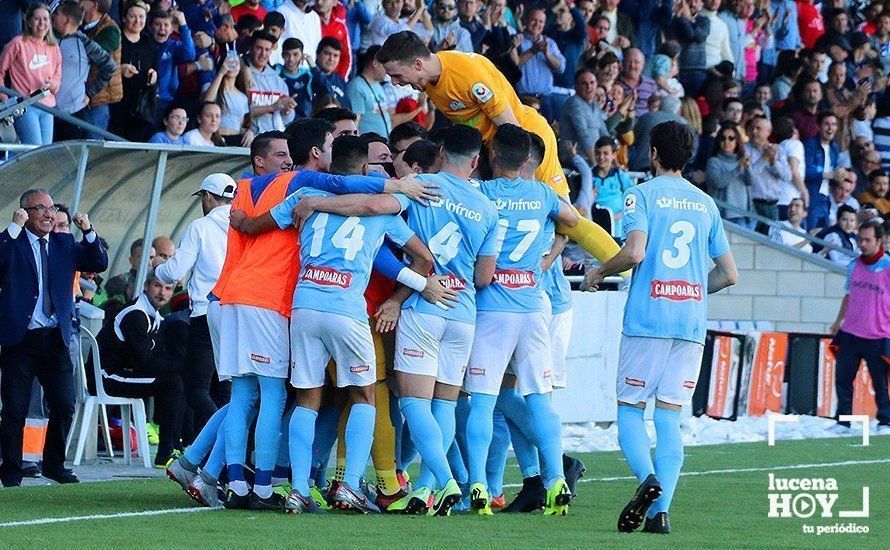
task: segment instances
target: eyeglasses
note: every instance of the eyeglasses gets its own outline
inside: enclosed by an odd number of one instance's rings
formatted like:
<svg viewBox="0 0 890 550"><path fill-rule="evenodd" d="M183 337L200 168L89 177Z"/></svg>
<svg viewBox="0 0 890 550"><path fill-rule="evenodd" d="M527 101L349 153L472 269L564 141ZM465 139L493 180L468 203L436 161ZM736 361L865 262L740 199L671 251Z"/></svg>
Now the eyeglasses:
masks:
<svg viewBox="0 0 890 550"><path fill-rule="evenodd" d="M438 4L438 9L445 11L449 11L457 9L455 4Z"/></svg>
<svg viewBox="0 0 890 550"><path fill-rule="evenodd" d="M719 138L720 143L721 142L732 142L736 141L736 137L733 135L729 134L725 134Z"/></svg>
<svg viewBox="0 0 890 550"><path fill-rule="evenodd" d="M59 207L55 206L46 207L45 205L36 205L38 206L26 207L25 206L24 210L35 210L38 214L42 214L48 211L53 214L59 212Z"/></svg>
<svg viewBox="0 0 890 550"><path fill-rule="evenodd" d="M173 121L183 121L187 122L189 120L188 116L178 115L171 115L170 114L169 119Z"/></svg>

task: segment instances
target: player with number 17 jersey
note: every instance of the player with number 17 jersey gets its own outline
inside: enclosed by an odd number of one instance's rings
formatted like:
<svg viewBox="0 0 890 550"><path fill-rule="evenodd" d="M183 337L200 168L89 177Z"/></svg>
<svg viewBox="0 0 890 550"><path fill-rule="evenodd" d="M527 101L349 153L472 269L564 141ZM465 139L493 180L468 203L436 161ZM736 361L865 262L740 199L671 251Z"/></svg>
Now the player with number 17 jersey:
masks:
<svg viewBox="0 0 890 550"><path fill-rule="evenodd" d="M635 268L625 311L623 334L629 336L679 339L703 344L706 333L707 311L707 281L712 259L727 253L729 248L719 211L711 198L682 178L661 176L631 188L624 195L625 235L637 230L648 234L645 259Z"/></svg>

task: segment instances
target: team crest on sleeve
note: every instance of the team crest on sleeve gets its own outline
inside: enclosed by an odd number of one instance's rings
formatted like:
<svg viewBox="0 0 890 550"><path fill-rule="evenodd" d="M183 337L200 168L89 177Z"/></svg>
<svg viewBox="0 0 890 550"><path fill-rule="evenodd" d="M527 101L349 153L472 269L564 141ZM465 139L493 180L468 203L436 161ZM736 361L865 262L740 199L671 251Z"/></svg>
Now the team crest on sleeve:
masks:
<svg viewBox="0 0 890 550"><path fill-rule="evenodd" d="M483 83L479 82L474 84L472 88L472 93L481 103L485 103L490 100L493 96L493 92Z"/></svg>
<svg viewBox="0 0 890 550"><path fill-rule="evenodd" d="M449 105L450 109L454 111L466 109L466 105L462 102L457 100L451 100L451 101Z"/></svg>
<svg viewBox="0 0 890 550"><path fill-rule="evenodd" d="M624 206L624 213L627 214L634 213L636 204L636 196L633 194L628 194L625 199Z"/></svg>

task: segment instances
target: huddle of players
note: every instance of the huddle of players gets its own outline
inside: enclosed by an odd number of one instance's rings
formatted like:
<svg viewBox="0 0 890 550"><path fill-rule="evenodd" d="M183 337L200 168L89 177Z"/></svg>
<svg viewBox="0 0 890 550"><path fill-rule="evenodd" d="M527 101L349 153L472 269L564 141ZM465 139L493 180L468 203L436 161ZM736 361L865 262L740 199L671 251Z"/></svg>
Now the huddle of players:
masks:
<svg viewBox="0 0 890 550"><path fill-rule="evenodd" d="M555 223L571 227L579 223L576 212L533 175L544 154L542 144L533 144L533 135L508 123L497 129L489 153L494 179L482 183L469 178L478 165L483 138L477 130L460 124L444 131L440 173L416 176L423 189L434 188L438 196L429 203L395 192L406 187L375 176L334 176L317 172L338 148L347 154L353 137L291 153L298 171L242 180L235 199L226 260L207 319L217 327L219 375L234 380L231 403L217 412L188 450L169 467L168 474L201 503L218 506L217 483L224 463L229 481L224 500L227 508L282 509L287 513L319 512L324 503L313 484L319 467L323 473L337 427L318 415L330 394L325 388L326 376L347 394L350 407L343 435L346 451L342 481L332 486L327 501L336 508L367 513L380 512L362 480L374 441L379 354L375 349L364 295L373 268L402 283L374 313L378 333L396 329L394 367L399 409L422 464L420 475L402 498L388 503L387 511L444 516L466 496L474 513L491 514L489 486L501 484L487 471L495 406L520 429L515 435L541 459L541 479L546 490L545 515L566 515L572 494L564 474L559 419L550 405L551 380L560 380L567 338L565 324L551 336L551 301L544 293L568 294L559 265L543 274L542 267L564 241L554 241ZM470 482L461 490L449 461L457 428L455 409L461 391L470 395L463 458ZM246 475L248 430L255 418L252 488ZM519 394L501 391L508 369L518 383ZM288 371L295 396L293 406L284 413ZM385 241L401 248L411 265L397 262ZM289 495L272 490L290 483ZM550 349L553 335L560 349Z"/></svg>

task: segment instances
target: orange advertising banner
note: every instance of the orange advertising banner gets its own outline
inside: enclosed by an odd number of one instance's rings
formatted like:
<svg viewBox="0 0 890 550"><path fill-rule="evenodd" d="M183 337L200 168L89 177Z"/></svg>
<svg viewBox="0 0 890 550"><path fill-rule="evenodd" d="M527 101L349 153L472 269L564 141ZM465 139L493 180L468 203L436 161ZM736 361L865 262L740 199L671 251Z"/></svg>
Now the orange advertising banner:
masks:
<svg viewBox="0 0 890 550"><path fill-rule="evenodd" d="M733 338L719 335L714 337L714 350L712 358L710 384L706 414L714 418L729 418L732 414L732 397L729 395L733 379L734 365L735 361L733 357ZM728 412L726 406L730 400Z"/></svg>
<svg viewBox="0 0 890 550"><path fill-rule="evenodd" d="M782 412L783 383L788 350L789 336L785 333L764 332L760 335L752 365L751 376L749 387L747 415L756 417L764 415L767 411Z"/></svg>
<svg viewBox="0 0 890 550"><path fill-rule="evenodd" d="M837 397L835 389L835 382L836 360L831 344L832 340L829 338L823 338L819 340L817 403L817 416L828 418L836 417Z"/></svg>
<svg viewBox="0 0 890 550"><path fill-rule="evenodd" d="M871 418L875 418L877 410L875 398L875 393L871 379L870 374L864 361L860 363L860 367L853 384L853 392L852 415L866 415Z"/></svg>

